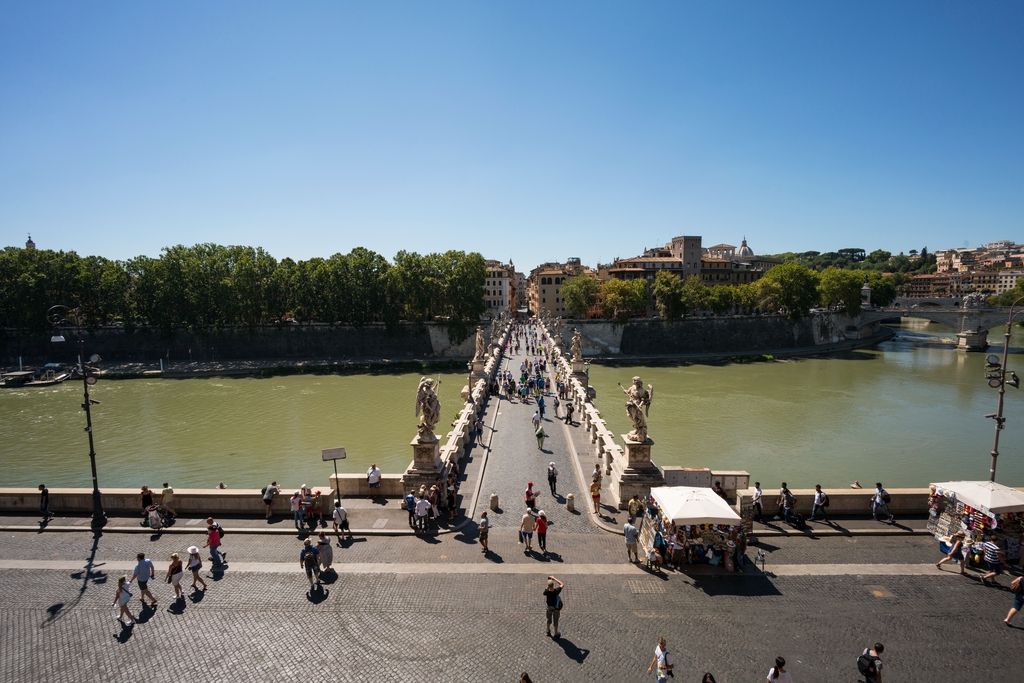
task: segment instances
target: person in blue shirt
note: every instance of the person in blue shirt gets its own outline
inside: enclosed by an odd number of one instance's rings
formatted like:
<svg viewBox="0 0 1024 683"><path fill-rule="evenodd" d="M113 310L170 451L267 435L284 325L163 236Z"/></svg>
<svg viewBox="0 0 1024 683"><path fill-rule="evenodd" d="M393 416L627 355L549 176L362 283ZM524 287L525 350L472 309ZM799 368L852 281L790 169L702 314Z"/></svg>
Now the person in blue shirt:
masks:
<svg viewBox="0 0 1024 683"><path fill-rule="evenodd" d="M404 498L408 515L408 522L410 527L415 527L414 520L416 500L414 491L410 491Z"/></svg>

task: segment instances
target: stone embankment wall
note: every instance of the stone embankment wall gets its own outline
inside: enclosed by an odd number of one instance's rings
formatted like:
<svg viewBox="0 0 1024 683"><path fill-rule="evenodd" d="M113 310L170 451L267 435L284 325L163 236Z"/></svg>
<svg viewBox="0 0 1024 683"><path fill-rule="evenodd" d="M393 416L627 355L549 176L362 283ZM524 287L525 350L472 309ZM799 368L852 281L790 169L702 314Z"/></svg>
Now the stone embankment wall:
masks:
<svg viewBox="0 0 1024 683"><path fill-rule="evenodd" d="M796 322L775 315L695 317L674 321L637 319L624 325L604 320L570 320L563 322L563 338L571 337L573 327L579 329L583 340L584 357L633 356L657 356L699 354L754 354L783 349L807 348L857 339L877 331L877 325L862 331L856 320L851 320L843 314L815 314Z"/></svg>
<svg viewBox="0 0 1024 683"><path fill-rule="evenodd" d="M106 328L84 333L87 353L100 355L106 361L212 361L297 358L340 359L344 358L471 357L473 353L474 334L459 342L452 342L444 328L432 322L424 325L401 324L389 332L382 323L358 328L341 325L304 325L268 326L253 330L232 327L206 336L181 332L168 338L155 329L141 328L129 333L119 328ZM0 332L0 364L16 364L20 356L25 363L72 362L77 358L78 349L73 331L64 330L65 344L54 344L49 341L50 334L32 334L8 329Z"/></svg>

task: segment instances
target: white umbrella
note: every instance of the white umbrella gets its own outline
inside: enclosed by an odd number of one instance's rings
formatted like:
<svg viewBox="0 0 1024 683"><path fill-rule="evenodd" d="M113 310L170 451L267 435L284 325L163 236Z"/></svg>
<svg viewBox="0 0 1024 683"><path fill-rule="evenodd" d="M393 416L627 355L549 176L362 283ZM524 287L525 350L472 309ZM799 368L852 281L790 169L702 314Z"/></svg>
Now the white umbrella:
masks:
<svg viewBox="0 0 1024 683"><path fill-rule="evenodd" d="M713 524L718 525L738 525L741 521L739 515L719 496L710 488L679 486L675 487L659 487L651 489L651 494L662 510L663 515L679 525Z"/></svg>
<svg viewBox="0 0 1024 683"><path fill-rule="evenodd" d="M957 500L969 506L976 508L984 508L995 514L1024 511L1024 492L994 482L984 481L955 481L932 484L943 491L955 493Z"/></svg>

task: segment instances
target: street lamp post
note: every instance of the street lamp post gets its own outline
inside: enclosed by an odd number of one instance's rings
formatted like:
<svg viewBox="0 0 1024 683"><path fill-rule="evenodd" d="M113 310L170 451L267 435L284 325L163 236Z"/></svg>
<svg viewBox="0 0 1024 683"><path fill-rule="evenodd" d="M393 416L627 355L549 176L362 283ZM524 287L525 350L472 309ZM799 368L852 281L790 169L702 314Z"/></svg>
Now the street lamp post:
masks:
<svg viewBox="0 0 1024 683"><path fill-rule="evenodd" d="M1024 298L1020 297L1011 305L1004 336L1004 346L1001 364L997 356L991 355L987 357L986 370L993 371L993 374L988 375L990 386L999 388L996 414L985 415L995 420L994 438L993 447L991 453L990 481L994 483L998 454L999 436L1006 420L1003 416L1004 397L1008 371L1006 367L1013 319L1024 311L1020 310L1014 313L1014 309ZM1010 371L1011 378L1009 382L1012 387L1019 388L1019 379L1015 372Z"/></svg>
<svg viewBox="0 0 1024 683"><path fill-rule="evenodd" d="M86 363L84 352L84 339L82 335L80 316L78 311L62 305L56 305L48 309L46 316L54 328L54 333L51 337L51 342L64 342L65 340L58 328L62 323L72 323L75 327L79 345L78 368L82 377L84 396L82 406L85 412L87 424L85 430L88 435L90 460L93 486L92 495L93 509L91 525L92 529L101 529L106 523L107 519L103 509L98 482L91 417L91 405L100 403L89 397L89 386L96 383L96 376L88 372L95 369ZM89 360L94 363L100 360L98 356L94 356Z"/></svg>

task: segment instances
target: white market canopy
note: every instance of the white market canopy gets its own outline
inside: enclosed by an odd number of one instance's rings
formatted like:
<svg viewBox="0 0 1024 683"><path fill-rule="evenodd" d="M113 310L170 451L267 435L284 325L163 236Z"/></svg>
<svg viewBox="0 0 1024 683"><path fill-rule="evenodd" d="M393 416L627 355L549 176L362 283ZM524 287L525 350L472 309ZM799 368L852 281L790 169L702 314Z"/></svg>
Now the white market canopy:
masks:
<svg viewBox="0 0 1024 683"><path fill-rule="evenodd" d="M984 481L953 481L933 484L938 491L954 493L957 500L971 507L979 509L985 509L994 514L1024 511L1024 492L994 482Z"/></svg>
<svg viewBox="0 0 1024 683"><path fill-rule="evenodd" d="M737 525L741 523L741 518L727 503L710 488L698 487L677 486L651 488L651 495L661 508L662 514L678 525L712 524L717 525Z"/></svg>

